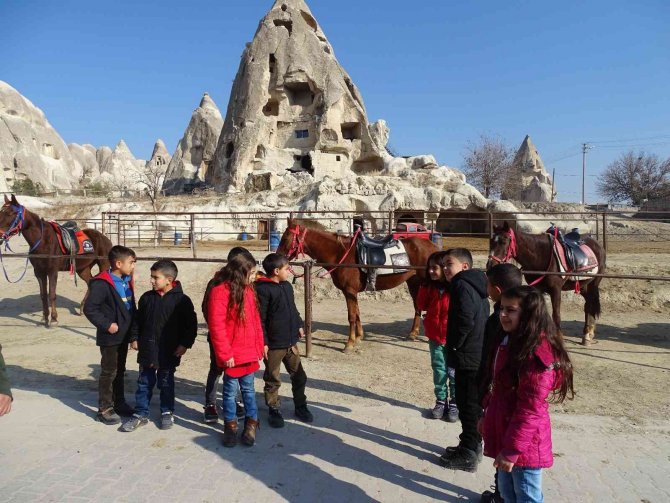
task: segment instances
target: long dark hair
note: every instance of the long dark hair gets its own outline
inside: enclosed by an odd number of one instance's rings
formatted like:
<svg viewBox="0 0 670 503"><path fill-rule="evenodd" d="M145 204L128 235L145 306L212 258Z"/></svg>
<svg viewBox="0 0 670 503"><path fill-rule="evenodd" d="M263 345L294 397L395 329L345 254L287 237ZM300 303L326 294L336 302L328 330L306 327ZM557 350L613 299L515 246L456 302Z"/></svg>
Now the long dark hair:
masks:
<svg viewBox="0 0 670 503"><path fill-rule="evenodd" d="M227 308L227 319L234 318L233 314L236 310L236 319L244 321L245 293L248 288L252 288L249 283L249 276L251 272L256 266L255 260L246 254L241 253L231 258L225 267L218 271L211 282L211 288L223 283L228 283L230 291L229 300Z"/></svg>
<svg viewBox="0 0 670 503"><path fill-rule="evenodd" d="M574 398L573 377L573 368L563 340L550 316L542 292L530 286L518 286L505 291L501 297L510 300L518 300L520 309L520 322L517 332L509 335L509 342L510 366L517 385L520 371L526 365L532 357L534 352L544 339L548 341L557 359L556 363L561 376L560 383L554 390L550 399L550 403L562 403L566 398L570 399Z"/></svg>

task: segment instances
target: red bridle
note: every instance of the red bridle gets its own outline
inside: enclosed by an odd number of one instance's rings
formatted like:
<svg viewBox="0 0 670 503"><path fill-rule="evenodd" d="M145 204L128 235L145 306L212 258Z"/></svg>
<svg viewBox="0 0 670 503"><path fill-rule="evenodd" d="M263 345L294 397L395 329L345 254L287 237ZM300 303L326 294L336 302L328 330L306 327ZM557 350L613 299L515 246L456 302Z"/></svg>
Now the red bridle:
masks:
<svg viewBox="0 0 670 503"><path fill-rule="evenodd" d="M307 228L305 227L301 237L301 230L300 225L296 225L294 228L290 228L289 232L293 235L291 243L289 247L287 256L289 260L294 260L292 259L303 257L306 255L305 250L305 239L307 232Z"/></svg>
<svg viewBox="0 0 670 503"><path fill-rule="evenodd" d="M499 258L492 254L488 257L492 260L498 263L508 263L511 259L516 258L517 252L517 243L516 236L514 230L510 228L504 235L508 236L510 238L510 242L507 248L506 254L503 258Z"/></svg>

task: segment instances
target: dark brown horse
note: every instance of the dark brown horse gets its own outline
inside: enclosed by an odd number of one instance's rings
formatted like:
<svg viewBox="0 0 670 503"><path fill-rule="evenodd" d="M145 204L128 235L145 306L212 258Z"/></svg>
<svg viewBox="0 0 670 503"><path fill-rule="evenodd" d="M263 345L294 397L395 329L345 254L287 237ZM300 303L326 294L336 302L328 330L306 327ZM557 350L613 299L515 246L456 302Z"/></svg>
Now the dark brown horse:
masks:
<svg viewBox="0 0 670 503"><path fill-rule="evenodd" d="M357 264L354 238L305 227L299 221L289 219L287 229L284 233L277 251L287 256L291 261L303 253L321 263L332 264ZM363 339L364 333L361 321L357 295L366 288L366 274L360 268L348 267L336 267L329 272L334 285L344 293L347 306L349 326L349 335L344 352L352 351L356 343ZM425 277L425 270L411 270L402 273L377 276L376 290L386 290L394 288L406 282L414 303L415 314L409 338L414 340L419 335L420 313L416 307L416 298L421 282ZM439 249L430 241L419 238L402 238L411 266L425 266L430 255Z"/></svg>
<svg viewBox="0 0 670 503"><path fill-rule="evenodd" d="M537 235L514 231L506 221L502 227L494 227L494 236L490 243L489 266L499 263L504 263L514 259L520 264L523 270L538 271L559 272L558 264L552 249L552 243L548 234L544 233ZM602 277L596 277L592 278L578 277L580 294L585 298L585 321L583 332L582 345L589 345L595 337L596 320L601 314L599 287ZM561 303L561 291L575 290L576 282L560 275L549 275L541 276L524 274L526 282L549 294L552 302L552 317L559 331L561 323L560 309ZM598 261L598 273L604 273L606 265L606 255L604 250L596 240L589 237L583 239L584 243L593 251Z"/></svg>
<svg viewBox="0 0 670 503"><path fill-rule="evenodd" d="M5 194L5 203L0 209L0 245L16 235L22 234L29 246L29 255L50 255L58 258L30 258L40 289L40 294L43 310L43 321L46 327L58 323L58 316L56 308L56 288L59 271L68 271L70 267L70 257L63 254L54 228L47 222L21 205L13 195L9 200ZM107 260L97 260L98 256L106 257L112 246L111 241L104 235L98 231L85 228L84 232L93 244L94 252L89 255L76 255L75 266L76 272L87 284L92 277L92 269L96 264L101 272L110 266ZM86 298L82 302L82 307Z"/></svg>

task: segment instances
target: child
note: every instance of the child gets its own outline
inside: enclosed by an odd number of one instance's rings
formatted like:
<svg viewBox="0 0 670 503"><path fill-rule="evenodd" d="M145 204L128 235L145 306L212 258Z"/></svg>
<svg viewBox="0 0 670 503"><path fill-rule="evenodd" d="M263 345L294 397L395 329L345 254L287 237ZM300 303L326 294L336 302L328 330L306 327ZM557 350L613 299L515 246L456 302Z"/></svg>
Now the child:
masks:
<svg viewBox="0 0 670 503"><path fill-rule="evenodd" d="M258 418L254 387L254 372L260 368L259 362L267 353L255 294L251 285L255 272L256 263L244 254L238 254L216 275L208 300L207 314L211 340L214 349L217 366L224 369L223 403L224 423L223 446L234 447L237 442L237 421L235 399L237 391L241 388L245 409L245 423L242 439L243 443L250 446L255 443Z"/></svg>
<svg viewBox="0 0 670 503"><path fill-rule="evenodd" d="M13 399L9 381L6 375L5 363L2 354L2 346L0 346L0 417L11 412L11 408Z"/></svg>
<svg viewBox="0 0 670 503"><path fill-rule="evenodd" d="M495 351L501 340L502 329L500 323L500 301L502 292L522 285L522 274L519 268L511 264L498 264L487 271L487 290L489 297L494 303L494 311L487 321L485 330L482 354L482 363L479 374L480 403L483 403L484 398L488 393L490 382L490 369L495 355ZM499 503L503 501L499 491L496 472L494 482L493 491L484 491L480 500L481 503Z"/></svg>
<svg viewBox="0 0 670 503"><path fill-rule="evenodd" d="M223 373L223 369L217 366L214 350L211 341L210 333L208 331L207 338L209 347L210 365L206 383L205 395L204 418L204 423L217 423L219 419L216 404L218 380ZM250 261L255 261L254 257L246 248L240 247L234 247L229 252L227 258L227 262L237 255L244 254ZM215 283L216 275L208 283L206 289L201 308L206 322L208 317L207 310L208 296ZM238 401L236 404L236 411L237 417L244 417L244 410L242 404Z"/></svg>
<svg viewBox="0 0 670 503"><path fill-rule="evenodd" d="M83 309L86 317L96 328L96 344L100 347L101 357L101 372L99 380L99 404L97 419L105 424L111 425L121 423L120 415L132 415L134 411L125 401L124 390L124 378L130 333L135 313L135 300L133 278L136 256L132 249L116 245L109 251L108 258L111 266L110 270L101 272L89 282L89 292Z"/></svg>
<svg viewBox="0 0 670 503"><path fill-rule="evenodd" d="M431 412L431 416L436 419L444 418L449 422L456 422L458 418L458 410L455 398L455 369L447 366L447 326L449 302L449 285L444 279L444 275L442 271L442 263L445 256L445 252L435 252L427 260L427 273L428 279L425 284L420 287L416 303L419 310L426 311L423 322L426 336L429 340L429 348L433 373L434 392L436 399L435 405Z"/></svg>
<svg viewBox="0 0 670 503"><path fill-rule="evenodd" d="M541 482L542 469L552 466L553 460L548 402L559 403L574 396L572 366L563 342L549 314L542 294L532 287L524 286L510 289L502 293L500 317L504 337L496 349L489 390L485 400L485 410L481 425L484 441L484 454L495 459L500 492L505 502L523 501L543 502Z"/></svg>
<svg viewBox="0 0 670 503"><path fill-rule="evenodd" d="M279 389L281 385L280 370L282 361L291 379L295 416L302 421L309 423L313 422L313 417L306 404L305 388L307 377L302 365L297 344L298 340L304 336L303 322L295 304L293 289L288 280L290 273L288 260L285 256L272 252L263 260L264 278L259 278L256 287L265 341L265 345L269 348L265 359L264 386L265 401L269 409L269 423L271 427L280 428L284 426L284 420L280 410Z"/></svg>
<svg viewBox="0 0 670 503"><path fill-rule="evenodd" d="M142 295L139 301L134 332L131 336L131 348L138 351L139 375L137 385L135 415L122 426L122 431L131 432L148 423L149 408L155 384L160 391L161 429L170 429L174 423L175 391L174 375L183 355L193 346L197 333L197 318L191 299L184 293L180 282L176 281L178 272L176 264L169 260L161 260L151 265L151 290Z"/></svg>
<svg viewBox="0 0 670 503"><path fill-rule="evenodd" d="M478 398L477 375L481 362L482 346L485 326L489 313L489 306L485 273L472 269L473 262L470 251L462 248L455 248L445 251L443 271L445 279L450 282L450 300L447 330L448 365L455 368L456 397L462 429L459 445L455 447L447 447L440 459L441 464L447 468L472 472L476 471L479 460L476 452L480 449L481 437L477 429L477 424L481 411Z"/></svg>

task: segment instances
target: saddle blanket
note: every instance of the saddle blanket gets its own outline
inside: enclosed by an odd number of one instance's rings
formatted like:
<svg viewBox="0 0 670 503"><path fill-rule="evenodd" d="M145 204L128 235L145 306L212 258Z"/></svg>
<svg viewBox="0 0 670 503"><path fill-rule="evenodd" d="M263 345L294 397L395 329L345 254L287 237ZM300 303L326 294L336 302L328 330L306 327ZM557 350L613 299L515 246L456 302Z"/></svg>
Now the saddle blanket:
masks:
<svg viewBox="0 0 670 503"><path fill-rule="evenodd" d="M383 251L385 255L385 261L383 265L388 266L410 266L409 258L406 252L404 245L401 241L398 241L396 246L384 249ZM379 268L377 271L377 275L382 275L395 274L407 272L408 269Z"/></svg>
<svg viewBox="0 0 670 503"><path fill-rule="evenodd" d="M553 251L558 264L559 272L580 272L592 274L597 274L599 269L598 259L592 249L585 244L580 244L579 249L587 256L587 263L579 267L573 269L568 265L564 248L558 240L554 239L553 242ZM574 280L580 278L566 275L569 279Z"/></svg>
<svg viewBox="0 0 670 503"><path fill-rule="evenodd" d="M85 233L81 230L72 231L63 227L59 224L55 222L48 222L55 230L61 250L65 255L79 255L93 253L94 251L93 243Z"/></svg>

